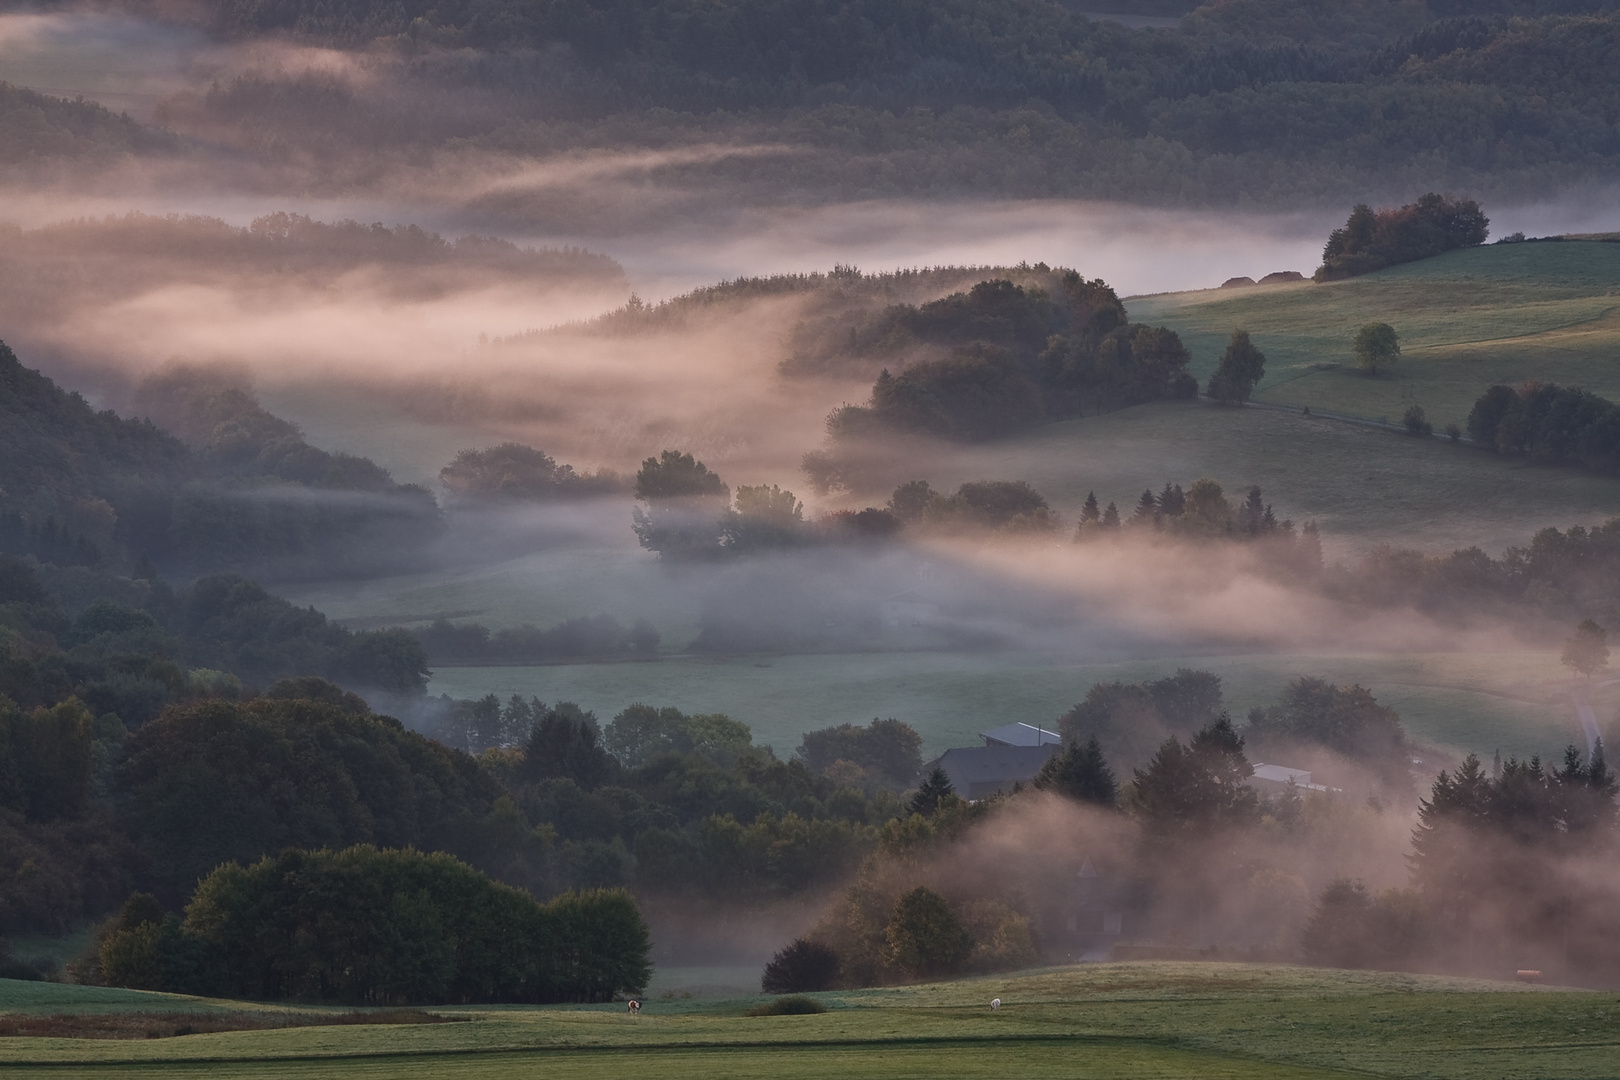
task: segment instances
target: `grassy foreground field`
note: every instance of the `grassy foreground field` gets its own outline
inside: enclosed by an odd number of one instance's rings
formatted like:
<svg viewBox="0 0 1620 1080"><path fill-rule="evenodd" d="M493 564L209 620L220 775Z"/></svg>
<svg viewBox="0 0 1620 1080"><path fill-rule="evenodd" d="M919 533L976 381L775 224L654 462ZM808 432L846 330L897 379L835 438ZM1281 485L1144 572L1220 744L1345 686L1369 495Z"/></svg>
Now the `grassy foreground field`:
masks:
<svg viewBox="0 0 1620 1080"><path fill-rule="evenodd" d="M830 1011L814 1016L745 1017L753 999L706 1002L649 1002L641 1017L626 1016L621 1006L439 1010L475 1017L472 1023L398 1028L356 1027L237 1032L137 1041L9 1039L0 1044L0 1070L19 1077L186 1076L232 1078L383 1077L667 1077L958 1077L1057 1076L1079 1078L1292 1078L1353 1076L1569 1080L1615 1076L1620 1064L1620 1005L1612 994L1539 990L1507 984L1392 974L1241 965L1136 963L1071 967L913 987L819 995ZM36 998L0 982L0 1009L53 1010L52 998L76 988L30 985ZM144 1002L121 1007L173 1010L178 999L143 994ZM996 995L1005 1003L999 1012L986 1007Z"/></svg>
<svg viewBox="0 0 1620 1080"><path fill-rule="evenodd" d="M1342 282L1215 290L1131 299L1131 318L1177 329L1193 354L1196 374L1207 379L1233 328L1246 328L1269 361L1258 399L1397 421L1410 404L1422 404L1438 429L1451 422L1463 424L1475 398L1489 385L1537 380L1579 385L1612 399L1620 396L1620 243L1568 242L1491 245L1454 252ZM1356 328L1369 321L1389 322L1401 335L1403 354L1390 376L1371 380L1346 369Z"/></svg>

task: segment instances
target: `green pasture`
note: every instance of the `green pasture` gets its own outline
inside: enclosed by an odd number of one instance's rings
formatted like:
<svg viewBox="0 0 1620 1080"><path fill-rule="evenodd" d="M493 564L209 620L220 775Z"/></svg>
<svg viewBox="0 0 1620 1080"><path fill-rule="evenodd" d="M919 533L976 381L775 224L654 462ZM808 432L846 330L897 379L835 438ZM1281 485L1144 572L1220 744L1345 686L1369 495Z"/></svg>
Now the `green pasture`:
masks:
<svg viewBox="0 0 1620 1080"><path fill-rule="evenodd" d="M439 1010L473 1018L471 1023L386 1028L365 1026L236 1032L136 1041L13 1039L0 1040L0 1069L22 1077L198 1076L235 1078L374 1077L709 1077L981 1077L1028 1076L1165 1078L1381 1076L1503 1080L1613 1077L1620 1058L1620 1005L1613 994L1548 990L1507 983L1395 974L1214 963L1135 963L1066 967L923 986L821 994L830 1011L816 1016L746 1017L757 997L713 1002L650 1002L637 1018L617 1006L506 1007ZM999 1012L986 1007L993 996L1004 1001Z"/></svg>
<svg viewBox="0 0 1620 1080"><path fill-rule="evenodd" d="M1558 758L1567 744L1580 741L1566 675L1553 654L1326 654L1177 656L1109 663L1078 663L1027 653L953 653L919 652L712 658L674 657L652 661L519 667L443 668L436 671L429 691L459 697L533 695L550 702L572 699L605 721L631 703L670 705L691 712L719 711L750 724L758 743L771 745L781 756L791 754L806 731L846 722L863 723L875 717L894 717L912 725L923 735L925 755L979 743L978 732L1015 721L1050 726L1098 681L1155 679L1187 666L1221 674L1228 708L1240 721L1252 706L1272 704L1289 680L1305 674L1364 685L1399 712L1413 737L1457 758L1468 752ZM1620 686L1593 695L1600 719L1610 717L1620 705Z"/></svg>
<svg viewBox="0 0 1620 1080"><path fill-rule="evenodd" d="M1128 304L1132 319L1176 328L1193 354L1195 374L1207 379L1233 328L1245 328L1267 357L1267 373L1257 396L1262 400L1397 421L1409 405L1421 404L1438 430L1451 421L1463 425L1474 400L1489 385L1537 380L1579 385L1610 398L1620 397L1620 243L1568 242L1485 246L1456 252L1345 281L1321 285L1307 283L1134 298ZM1355 330L1369 321L1388 322L1401 334L1403 357L1388 377L1370 379L1347 370Z"/></svg>
<svg viewBox="0 0 1620 1080"><path fill-rule="evenodd" d="M1072 523L1089 491L1128 514L1144 489L1158 490L1169 480L1184 486L1205 475L1219 481L1233 502L1257 484L1279 517L1318 522L1329 558L1351 556L1385 543L1440 553L1477 545L1497 557L1509 545L1524 545L1541 527L1596 523L1620 513L1620 479L1565 469L1536 466L1465 444L1409 436L1321 417L1253 408L1236 409L1200 402L1165 402L1045 426L1019 437L938 455L925 472L935 487L949 490L965 480L1020 479L1030 482Z"/></svg>

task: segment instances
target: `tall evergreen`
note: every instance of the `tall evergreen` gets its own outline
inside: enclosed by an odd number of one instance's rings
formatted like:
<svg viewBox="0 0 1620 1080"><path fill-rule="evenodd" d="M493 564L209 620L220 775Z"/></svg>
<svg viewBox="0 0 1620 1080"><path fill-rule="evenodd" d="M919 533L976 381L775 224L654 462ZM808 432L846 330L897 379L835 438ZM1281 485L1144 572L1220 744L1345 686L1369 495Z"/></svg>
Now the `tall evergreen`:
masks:
<svg viewBox="0 0 1620 1080"><path fill-rule="evenodd" d="M948 775L941 767L936 765L925 778L908 803L907 808L910 813L930 817L937 813L942 801L956 793Z"/></svg>
<svg viewBox="0 0 1620 1080"><path fill-rule="evenodd" d="M1074 742L1048 760L1034 779L1034 786L1082 802L1111 807L1117 804L1118 787L1115 775L1105 759L1099 740L1094 734L1084 743Z"/></svg>

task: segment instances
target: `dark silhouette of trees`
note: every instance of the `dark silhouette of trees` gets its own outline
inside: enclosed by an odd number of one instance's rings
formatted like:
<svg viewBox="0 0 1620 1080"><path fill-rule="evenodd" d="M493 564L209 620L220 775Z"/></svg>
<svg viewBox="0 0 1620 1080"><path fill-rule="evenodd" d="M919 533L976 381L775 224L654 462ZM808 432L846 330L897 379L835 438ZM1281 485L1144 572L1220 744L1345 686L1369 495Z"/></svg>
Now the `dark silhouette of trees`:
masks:
<svg viewBox="0 0 1620 1080"><path fill-rule="evenodd" d="M102 946L103 974L115 985L258 999L285 999L377 1004L603 1001L618 993L639 993L650 975L648 931L633 900L622 889L562 895L543 905L518 889L500 885L448 855L358 846L335 852L287 850L245 866L227 862L198 883L183 923L171 916L155 923L152 911L130 913Z"/></svg>
<svg viewBox="0 0 1620 1080"><path fill-rule="evenodd" d="M721 514L729 508L730 490L721 479L691 455L674 450L664 450L659 457L646 459L636 475L634 497L646 506L633 508L634 529L642 546L672 560L713 557L721 545Z"/></svg>
<svg viewBox="0 0 1620 1080"><path fill-rule="evenodd" d="M819 942L799 937L777 952L767 964L762 975L761 988L765 994L779 994L815 992L832 988L838 975L840 958L832 948Z"/></svg>
<svg viewBox="0 0 1620 1080"><path fill-rule="evenodd" d="M1427 193L1413 204L1375 212L1363 203L1355 206L1345 226L1334 231L1324 247L1323 264L1315 273L1315 281L1341 280L1393 265L1428 258L1455 249L1483 244L1487 237L1489 221L1475 201Z"/></svg>
<svg viewBox="0 0 1620 1080"><path fill-rule="evenodd" d="M1147 835L1155 840L1178 842L1195 836L1253 824L1260 818L1260 805L1256 791L1245 782L1254 771L1243 751L1244 742L1225 713L1196 733L1187 745L1174 736L1165 741L1146 768L1134 770L1136 798L1132 808L1142 822Z"/></svg>
<svg viewBox="0 0 1620 1080"><path fill-rule="evenodd" d="M1247 330L1233 330L1229 343L1220 358L1216 371L1211 376L1205 391L1206 395L1219 402L1228 404L1248 401L1255 386L1264 375L1265 355L1251 343Z"/></svg>
<svg viewBox="0 0 1620 1080"><path fill-rule="evenodd" d="M1117 781L1104 756L1097 736L1093 733L1084 744L1071 743L1044 764L1032 783L1036 788L1050 791L1076 801L1114 808L1118 797Z"/></svg>
<svg viewBox="0 0 1620 1080"><path fill-rule="evenodd" d="M1580 674L1588 677L1608 666L1610 651L1607 644L1607 631L1592 619L1584 619L1576 626L1573 634L1564 642L1561 654L1561 663Z"/></svg>
<svg viewBox="0 0 1620 1080"><path fill-rule="evenodd" d="M587 497L623 491L627 486L623 478L605 468L594 474L579 474L568 464L559 465L544 452L522 444L508 442L483 451L470 449L459 452L455 460L440 470L440 482L453 495L470 499L536 501Z"/></svg>
<svg viewBox="0 0 1620 1080"><path fill-rule="evenodd" d="M954 789L948 775L942 767L936 766L923 778L922 783L907 804L907 812L932 818L938 812L945 801L956 797Z"/></svg>
<svg viewBox="0 0 1620 1080"><path fill-rule="evenodd" d="M921 736L909 725L894 719L874 719L866 727L846 724L805 733L795 756L813 772L824 775L837 770L841 762L853 766L872 781L901 792L916 781L921 767Z"/></svg>

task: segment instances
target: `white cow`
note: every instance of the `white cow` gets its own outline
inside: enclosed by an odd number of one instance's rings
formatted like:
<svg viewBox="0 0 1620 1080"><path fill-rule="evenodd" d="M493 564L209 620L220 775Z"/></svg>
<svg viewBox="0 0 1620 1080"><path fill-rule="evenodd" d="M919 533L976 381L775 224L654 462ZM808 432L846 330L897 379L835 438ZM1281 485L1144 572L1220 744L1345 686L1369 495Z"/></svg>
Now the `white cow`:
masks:
<svg viewBox="0 0 1620 1080"><path fill-rule="evenodd" d="M1002 1005L1000 997L992 999L990 1006L993 1011L998 1010Z"/></svg>

